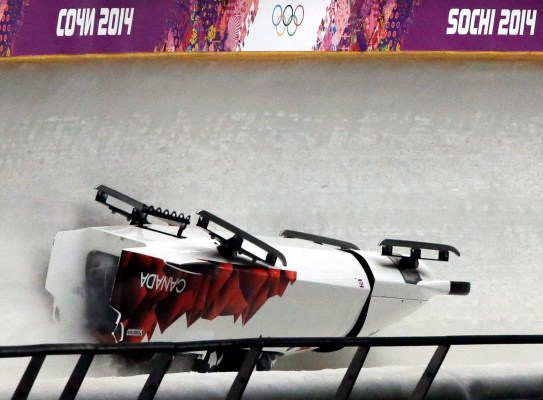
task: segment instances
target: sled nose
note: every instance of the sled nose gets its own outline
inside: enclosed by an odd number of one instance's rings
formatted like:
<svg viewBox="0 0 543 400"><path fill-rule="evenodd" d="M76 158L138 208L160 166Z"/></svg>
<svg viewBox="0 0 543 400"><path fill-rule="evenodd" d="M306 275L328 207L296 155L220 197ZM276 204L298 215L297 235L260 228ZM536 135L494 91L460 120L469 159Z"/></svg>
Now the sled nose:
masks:
<svg viewBox="0 0 543 400"><path fill-rule="evenodd" d="M469 294L471 286L470 282L456 281L421 281L417 283L417 286L425 288L437 294L454 295L460 295L464 296Z"/></svg>
<svg viewBox="0 0 543 400"><path fill-rule="evenodd" d="M451 285L449 295L459 295L464 296L469 294L471 289L471 284L470 282L458 281L451 281L450 283Z"/></svg>

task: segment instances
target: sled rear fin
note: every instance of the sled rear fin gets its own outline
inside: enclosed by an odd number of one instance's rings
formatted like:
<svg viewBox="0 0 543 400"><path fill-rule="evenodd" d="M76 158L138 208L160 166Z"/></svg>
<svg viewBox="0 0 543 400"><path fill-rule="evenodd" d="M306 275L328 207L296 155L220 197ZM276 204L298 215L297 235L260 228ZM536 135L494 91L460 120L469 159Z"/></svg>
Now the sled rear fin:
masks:
<svg viewBox="0 0 543 400"><path fill-rule="evenodd" d="M397 254L393 254L393 248L396 247L410 248L411 252L409 258L418 260L421 259L439 261L449 261L449 251L460 257L460 252L454 247L449 245L432 243L411 241L391 239L384 239L379 244L382 248L382 255L392 257L400 257L405 258L406 256ZM421 258L421 250L433 250L438 251L438 258Z"/></svg>
<svg viewBox="0 0 543 400"><path fill-rule="evenodd" d="M199 219L196 226L205 229L213 239L217 239L219 243L218 249L220 253L228 257L231 257L236 254L242 254L254 260L258 260L271 266L275 265L278 258L285 267L287 263L285 256L279 251L261 240L207 211L202 210L197 212ZM267 253L265 260L242 248L242 242L246 240ZM235 235L228 239L221 236L208 228L210 221Z"/></svg>

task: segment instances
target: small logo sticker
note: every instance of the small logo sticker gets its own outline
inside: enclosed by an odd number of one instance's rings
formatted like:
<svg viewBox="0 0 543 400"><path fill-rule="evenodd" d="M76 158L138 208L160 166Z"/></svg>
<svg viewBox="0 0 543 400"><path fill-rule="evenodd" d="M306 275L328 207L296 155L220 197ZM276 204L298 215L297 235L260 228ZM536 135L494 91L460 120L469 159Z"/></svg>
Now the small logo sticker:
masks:
<svg viewBox="0 0 543 400"><path fill-rule="evenodd" d="M128 329L126 333L127 336L143 336L143 330L141 329Z"/></svg>

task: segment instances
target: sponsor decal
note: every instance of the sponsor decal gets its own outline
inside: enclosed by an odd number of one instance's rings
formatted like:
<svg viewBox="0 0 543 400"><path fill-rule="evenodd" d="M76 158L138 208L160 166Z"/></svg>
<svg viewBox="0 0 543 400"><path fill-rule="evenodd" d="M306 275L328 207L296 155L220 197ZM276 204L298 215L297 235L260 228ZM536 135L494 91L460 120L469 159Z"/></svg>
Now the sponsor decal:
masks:
<svg viewBox="0 0 543 400"><path fill-rule="evenodd" d="M293 36L303 21L305 16L305 11L303 6L299 4L295 7L289 4L283 8L279 3L274 8L272 14L272 23L275 27L278 36L283 36L286 31L289 36Z"/></svg>
<svg viewBox="0 0 543 400"><path fill-rule="evenodd" d="M111 36L130 35L132 31L132 25L134 17L134 7L130 8L101 8L98 10L95 8L74 8L68 9L64 8L59 11L57 20L56 37L87 36L91 36L95 35L102 36Z"/></svg>
<svg viewBox="0 0 543 400"><path fill-rule="evenodd" d="M123 250L121 257L110 304L119 314L119 320L125 332L124 342L141 342L146 334L150 340L157 326L162 333L181 317L185 316L187 328L199 320L212 320L219 317L232 317L235 324L239 319L244 326L260 310L271 297L281 297L290 285L294 284L297 276L295 271L283 270L252 265L242 265L205 261L182 264L172 264L158 258ZM143 335L136 335L140 330Z"/></svg>
<svg viewBox="0 0 543 400"><path fill-rule="evenodd" d="M522 35L528 35L533 36L535 33L538 10L534 9L485 9L451 8L448 14L448 26L446 29L446 35L491 35L495 34L504 36L509 35L513 36Z"/></svg>
<svg viewBox="0 0 543 400"><path fill-rule="evenodd" d="M129 329L126 331L126 335L129 336L144 336L143 330L141 329Z"/></svg>
<svg viewBox="0 0 543 400"><path fill-rule="evenodd" d="M141 272L141 279L140 277L141 286L151 290L161 290L171 292L182 293L186 286L186 280L179 278L175 279L171 277L164 276L160 276L157 274L153 274Z"/></svg>
<svg viewBox="0 0 543 400"><path fill-rule="evenodd" d="M543 31L540 27L543 9L543 3L535 0L519 0L514 2L502 0L445 0L441 1L422 1L415 12L415 19L403 41L403 50L432 51L436 50L451 51L543 51Z"/></svg>

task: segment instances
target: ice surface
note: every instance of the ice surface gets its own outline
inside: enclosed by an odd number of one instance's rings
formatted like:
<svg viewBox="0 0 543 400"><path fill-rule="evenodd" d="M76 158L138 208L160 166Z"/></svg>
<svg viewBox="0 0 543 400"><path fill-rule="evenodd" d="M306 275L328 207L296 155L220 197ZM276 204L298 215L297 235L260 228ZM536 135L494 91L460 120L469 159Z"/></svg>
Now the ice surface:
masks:
<svg viewBox="0 0 543 400"><path fill-rule="evenodd" d="M529 62L414 61L409 59L264 60L163 58L156 60L95 60L59 63L3 62L0 77L0 185L1 323L0 345L90 340L83 329L64 329L49 320L51 302L43 288L50 248L56 231L124 222L93 202L94 184L105 183L144 201L184 211L209 210L256 234L277 234L284 229L294 229L351 241L364 249L378 249L377 242L386 237L447 243L456 246L463 255L446 263L433 263L437 278L472 281L472 293L467 297L437 297L415 315L379 334L386 335L501 334L543 333L543 277L541 240L543 236L543 121L540 99L543 94L541 65ZM450 361L465 364L493 362L532 363L542 361L542 347L517 346L450 350ZM278 368L313 369L345 367L351 355L346 351L335 354L304 354L280 361ZM425 363L431 350L372 350L367 365ZM13 361L0 364L1 373L12 370Z"/></svg>

